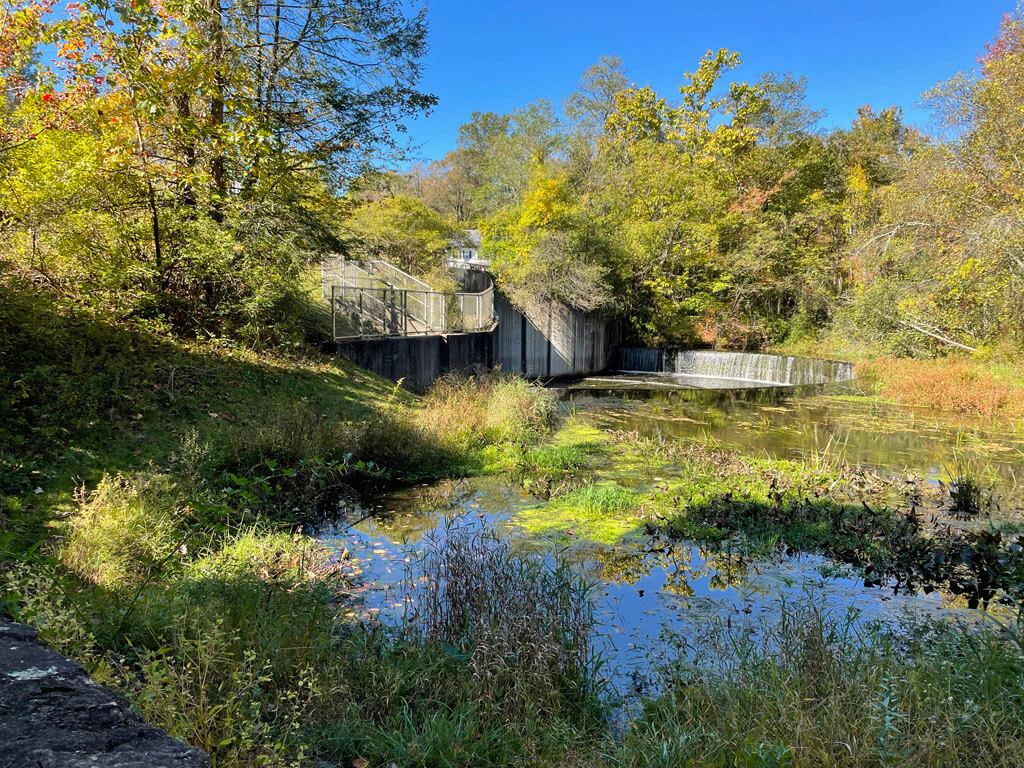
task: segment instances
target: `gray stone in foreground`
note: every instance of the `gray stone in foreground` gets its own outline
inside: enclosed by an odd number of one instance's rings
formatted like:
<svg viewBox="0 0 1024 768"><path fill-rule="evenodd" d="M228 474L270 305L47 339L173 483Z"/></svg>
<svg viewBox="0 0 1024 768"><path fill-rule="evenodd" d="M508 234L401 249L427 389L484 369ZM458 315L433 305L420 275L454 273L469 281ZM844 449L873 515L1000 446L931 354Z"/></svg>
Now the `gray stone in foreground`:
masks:
<svg viewBox="0 0 1024 768"><path fill-rule="evenodd" d="M40 644L35 629L0 618L0 768L208 768L210 761L207 755L172 738L157 728L146 724L129 707L125 700L92 681L82 667Z"/></svg>

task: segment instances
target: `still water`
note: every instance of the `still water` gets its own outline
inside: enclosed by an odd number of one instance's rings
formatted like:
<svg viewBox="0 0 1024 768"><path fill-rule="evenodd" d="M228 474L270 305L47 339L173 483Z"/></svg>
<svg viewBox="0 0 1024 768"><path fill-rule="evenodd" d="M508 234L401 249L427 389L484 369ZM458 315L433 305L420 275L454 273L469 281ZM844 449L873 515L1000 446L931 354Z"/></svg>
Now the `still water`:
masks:
<svg viewBox="0 0 1024 768"><path fill-rule="evenodd" d="M405 489L356 504L345 517L360 523L331 525L319 532L325 544L357 565L360 582L353 596L352 617L388 621L411 609L402 579L415 581L418 555L455 527L484 528L524 549L568 557L596 580L600 639L609 678L619 689L643 686L640 672L662 653L665 633L686 639L713 622L754 623L777 612L781 603L816 595L836 611L857 610L863 620L900 621L909 615L969 615L943 595L895 595L892 590L864 588L860 579L820 557L806 555L759 561L637 534L612 547L578 539L571 530L540 533L519 523L520 517L544 504L498 476ZM590 378L557 390L561 403L591 425L603 430L628 430L674 440L711 442L757 455L799 457L820 450L838 451L847 460L890 475L911 471L939 482L955 461L969 461L984 469L1000 500L999 516L1012 521L1022 519L1018 479L1024 480L1024 432L1018 428L868 401L852 384L797 388L722 386L718 380L696 382L678 374L625 374Z"/></svg>

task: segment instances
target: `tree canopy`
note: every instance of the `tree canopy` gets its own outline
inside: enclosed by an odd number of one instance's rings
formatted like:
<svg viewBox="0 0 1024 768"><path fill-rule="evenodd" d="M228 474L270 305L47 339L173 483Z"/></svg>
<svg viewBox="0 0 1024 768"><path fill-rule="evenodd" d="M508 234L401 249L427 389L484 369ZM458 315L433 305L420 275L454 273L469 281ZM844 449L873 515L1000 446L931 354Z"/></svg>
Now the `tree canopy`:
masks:
<svg viewBox="0 0 1024 768"><path fill-rule="evenodd" d="M29 0L0 10L0 84L6 97L0 115L0 256L31 270L41 281L119 317L190 332L232 327L259 337L297 294L301 270L326 251L343 247L337 222L343 211L340 194L348 180L404 147L402 120L430 108L435 98L416 89L426 42L425 10L411 10L400 0L145 0L80 0L58 13L51 0Z"/></svg>
<svg viewBox="0 0 1024 768"><path fill-rule="evenodd" d="M746 347L813 338L834 331L889 352L929 355L951 347L979 348L999 343L1024 344L1024 316L1020 288L1024 272L1021 158L1024 154L1024 129L1019 117L1024 98L1024 19L1019 12L1007 15L974 72L958 75L925 94L942 130L931 138L907 123L900 108L862 106L849 127L825 131L818 128L824 113L806 103L806 77L769 72L751 83L733 78L741 56L727 49L708 50L684 76L674 97L631 82L621 59L604 56L586 70L560 113L542 99L505 115L478 112L461 128L455 149L420 175L421 200L439 212L482 230L497 279L517 302L554 297L584 309L599 309L622 320L632 341L648 344L699 343Z"/></svg>

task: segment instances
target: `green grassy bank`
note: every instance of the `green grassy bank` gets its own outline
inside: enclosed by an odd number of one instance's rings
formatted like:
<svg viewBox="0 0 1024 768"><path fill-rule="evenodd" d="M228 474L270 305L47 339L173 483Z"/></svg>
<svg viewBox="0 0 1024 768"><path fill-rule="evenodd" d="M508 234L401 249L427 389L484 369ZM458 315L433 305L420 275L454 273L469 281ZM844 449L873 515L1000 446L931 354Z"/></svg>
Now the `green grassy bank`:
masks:
<svg viewBox="0 0 1024 768"><path fill-rule="evenodd" d="M299 349L254 351L224 339L183 340L104 320L83 309L63 306L29 285L0 283L0 499L0 591L4 613L39 627L46 641L85 664L97 681L123 692L148 721L210 752L217 766L679 766L1016 765L1024 740L1022 635L1014 628L917 625L902 633L863 627L813 602L786 607L772 625L714 625L701 637L677 638L678 652L653 663L658 686L625 729L616 728L591 635L595 622L592 587L564 563L521 554L503 542L472 535L454 536L428 553L422 567L431 575L420 621L386 629L351 619L356 566L301 533L347 491L497 471L549 500L521 520L537 534L561 541L567 528L601 543L623 545L653 533L715 543L739 540L751 556L793 547L839 555L870 541L855 505L893 506L909 492L890 485L861 487L851 472L825 457L801 462L748 461L723 451L597 431L572 418L559 421L547 393L516 379L444 380L422 399L344 362ZM879 514L888 537L864 551L882 562L894 552L903 516Z"/></svg>

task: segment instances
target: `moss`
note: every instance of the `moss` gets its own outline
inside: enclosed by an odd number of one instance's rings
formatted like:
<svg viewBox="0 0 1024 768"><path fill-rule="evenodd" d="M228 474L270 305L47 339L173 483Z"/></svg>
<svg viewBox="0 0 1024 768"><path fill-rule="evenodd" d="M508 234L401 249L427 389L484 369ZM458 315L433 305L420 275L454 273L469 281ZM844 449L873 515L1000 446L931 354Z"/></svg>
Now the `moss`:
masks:
<svg viewBox="0 0 1024 768"><path fill-rule="evenodd" d="M642 529L643 521L640 509L646 497L640 492L609 482L599 484L587 485L560 497L544 505L525 510L518 515L515 521L521 528L530 533L547 537L566 538L604 544L615 544L636 535Z"/></svg>

